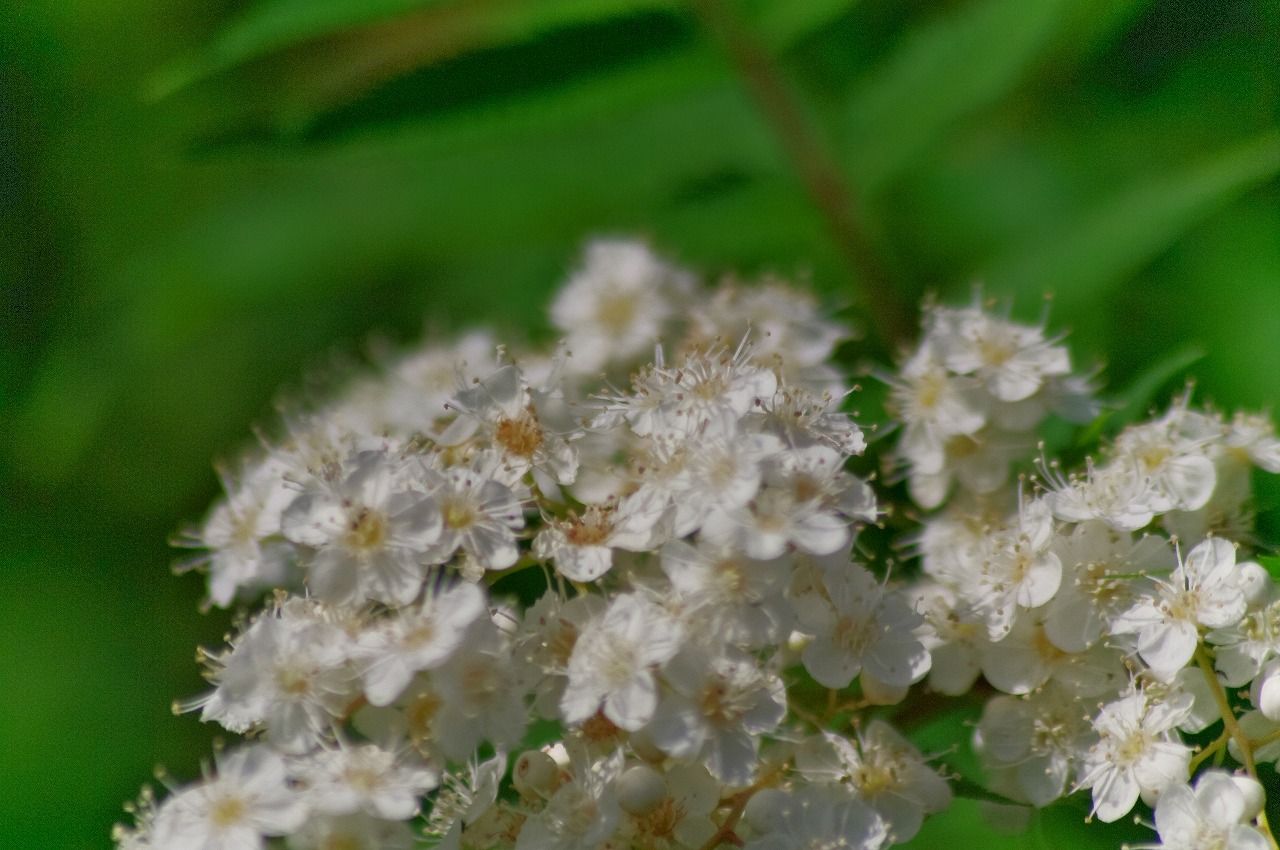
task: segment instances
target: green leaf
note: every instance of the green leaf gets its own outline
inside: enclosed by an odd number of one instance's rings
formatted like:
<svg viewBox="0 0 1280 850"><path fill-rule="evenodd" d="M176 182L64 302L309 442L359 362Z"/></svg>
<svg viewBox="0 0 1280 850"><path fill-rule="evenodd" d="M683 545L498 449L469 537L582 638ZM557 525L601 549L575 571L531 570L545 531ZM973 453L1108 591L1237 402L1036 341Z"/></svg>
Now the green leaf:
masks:
<svg viewBox="0 0 1280 850"><path fill-rule="evenodd" d="M443 58L485 46L532 38L559 27L585 23L643 10L679 8L675 0L542 0L532 3L519 0L497 0L480 4L466 0L263 0L222 30L201 53L162 72L152 83L152 94L159 98L242 64L309 42L382 23L418 11L412 20L404 16L402 32L418 30L423 57Z"/></svg>
<svg viewBox="0 0 1280 850"><path fill-rule="evenodd" d="M749 0L741 4L744 17L767 45L774 49L783 49L838 19L843 14L855 5L855 0L807 0L803 2L778 2L774 0Z"/></svg>
<svg viewBox="0 0 1280 850"><path fill-rule="evenodd" d="M1108 404L1109 409L1096 418L1080 436L1077 442L1079 446L1093 445L1104 433L1114 433L1139 419L1147 413L1158 392L1174 379L1184 374L1189 367L1203 359L1207 355L1199 346L1191 345L1176 350L1158 360L1131 382L1127 388Z"/></svg>
<svg viewBox="0 0 1280 850"><path fill-rule="evenodd" d="M968 778L962 776L952 777L949 783L955 796L966 799L989 802L1004 805L1016 806L1025 805L1009 798L988 789Z"/></svg>
<svg viewBox="0 0 1280 850"><path fill-rule="evenodd" d="M1280 173L1280 132L1272 131L1222 150L1169 175L1143 180L1119 192L1080 219L1063 223L1061 227L993 262L984 277L992 288L1035 292L1054 291L1058 301L1073 309L1100 297L1106 289L1160 255L1190 229L1233 199Z"/></svg>
<svg viewBox="0 0 1280 850"><path fill-rule="evenodd" d="M871 191L890 180L955 120L995 102L1024 78L1051 41L1057 28L1072 7L1068 0L978 0L909 30L889 58L863 81L848 108L845 130L849 141L845 159L864 191Z"/></svg>
<svg viewBox="0 0 1280 850"><path fill-rule="evenodd" d="M1257 556L1256 560L1264 567L1274 580L1280 581L1280 556Z"/></svg>

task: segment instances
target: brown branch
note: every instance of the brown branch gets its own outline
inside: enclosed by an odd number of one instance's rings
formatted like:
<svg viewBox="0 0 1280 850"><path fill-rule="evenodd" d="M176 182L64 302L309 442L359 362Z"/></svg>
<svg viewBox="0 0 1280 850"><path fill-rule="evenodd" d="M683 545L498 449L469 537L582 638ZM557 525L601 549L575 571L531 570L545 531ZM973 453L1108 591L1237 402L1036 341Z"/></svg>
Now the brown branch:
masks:
<svg viewBox="0 0 1280 850"><path fill-rule="evenodd" d="M856 277L858 302L870 320L871 330L889 354L914 335L914 312L902 299L888 277L862 221L855 198L839 166L783 78L772 57L750 30L743 25L727 0L690 0L690 5L730 59L818 209L835 244Z"/></svg>

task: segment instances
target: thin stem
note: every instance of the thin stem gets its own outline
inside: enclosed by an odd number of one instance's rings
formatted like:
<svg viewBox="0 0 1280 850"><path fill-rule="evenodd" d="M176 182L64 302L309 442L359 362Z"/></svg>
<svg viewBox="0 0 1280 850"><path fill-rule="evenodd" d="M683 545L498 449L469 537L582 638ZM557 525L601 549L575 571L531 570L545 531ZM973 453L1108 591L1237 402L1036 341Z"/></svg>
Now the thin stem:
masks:
<svg viewBox="0 0 1280 850"><path fill-rule="evenodd" d="M691 6L731 60L823 218L836 245L857 278L859 302L870 318L871 332L877 336L888 354L898 344L910 339L914 332L913 312L892 285L866 231L855 199L839 166L786 83L773 58L725 0L690 0Z"/></svg>
<svg viewBox="0 0 1280 850"><path fill-rule="evenodd" d="M1229 729L1224 728L1222 734L1213 742L1205 748L1192 759L1189 765L1189 773L1194 774L1197 768L1206 760L1224 749L1232 737L1231 733Z"/></svg>
<svg viewBox="0 0 1280 850"><path fill-rule="evenodd" d="M1223 718L1225 733L1235 740L1240 751L1243 764L1249 776L1256 780L1257 774L1251 742L1240 726L1225 692L1215 673L1212 659L1204 646L1200 644L1195 651L1195 659L1203 674ZM1257 823L1267 840L1272 850L1280 850L1269 824L1264 810L1257 815Z"/></svg>
<svg viewBox="0 0 1280 850"><path fill-rule="evenodd" d="M772 786L787 769L785 761L767 772L749 787L729 798L730 809L717 831L698 850L714 850L723 843L741 844L741 840L737 838L735 830L752 796L761 789Z"/></svg>

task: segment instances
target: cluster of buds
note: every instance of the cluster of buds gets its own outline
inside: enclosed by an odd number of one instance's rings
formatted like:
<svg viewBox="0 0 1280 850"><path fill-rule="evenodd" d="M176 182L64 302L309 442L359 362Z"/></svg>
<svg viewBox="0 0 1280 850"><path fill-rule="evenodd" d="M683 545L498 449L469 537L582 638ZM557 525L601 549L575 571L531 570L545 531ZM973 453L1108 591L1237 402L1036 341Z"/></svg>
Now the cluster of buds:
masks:
<svg viewBox="0 0 1280 850"><path fill-rule="evenodd" d="M850 333L807 295L777 280L704 289L696 277L630 240L595 241L550 307L562 343L550 352L509 350L484 332L396 355L325 404L286 417L280 433L224 475L225 496L186 541L200 553L183 566L208 573L208 605L243 611L226 647L201 652L212 690L177 706L248 740L218 753L205 778L156 800L148 791L117 843L131 850L312 850L437 846L451 850L805 850L885 847L910 840L954 795L951 771L912 744L908 719L973 690L981 675L992 690L974 737L992 793L1030 808L1091 788L1095 815L1114 821L1146 799L1166 847L1212 838L1235 850L1269 838L1255 762L1280 756L1280 607L1271 577L1237 550L1249 540L1252 466L1280 472L1280 444L1267 420L1194 411L1184 399L1159 420L1123 431L1099 462L1072 476L1041 457L1041 478L1013 477L1011 468L1034 459L1036 431L1051 414L1081 421L1096 412L1088 380L1074 373L1065 347L1044 332L973 307L927 309L922 344L888 380L901 433L892 452L924 517L912 536L920 554L891 577L860 561L859 535L889 509L854 470L868 443L845 407L852 389L833 357ZM1209 757L1231 755L1244 772L1194 772ZM1186 738L1217 724L1223 735L1197 755ZM1251 686L1252 710L1224 689Z"/></svg>

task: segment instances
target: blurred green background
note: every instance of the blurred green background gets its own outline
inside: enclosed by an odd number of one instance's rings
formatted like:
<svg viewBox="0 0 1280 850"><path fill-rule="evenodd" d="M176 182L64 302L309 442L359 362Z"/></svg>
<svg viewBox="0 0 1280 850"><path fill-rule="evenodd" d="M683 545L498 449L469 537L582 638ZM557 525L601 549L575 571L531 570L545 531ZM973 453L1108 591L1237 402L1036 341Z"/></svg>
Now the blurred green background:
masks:
<svg viewBox="0 0 1280 850"><path fill-rule="evenodd" d="M170 700L201 691L192 649L219 640L229 616L196 614L201 579L170 576L169 533L200 517L217 490L210 459L234 454L255 422L271 422L272 398L339 354L358 357L373 336L397 341L483 319L513 335L543 328L539 309L589 233L638 232L681 259L706 269L806 275L836 303L913 303L927 290L962 299L976 280L1032 318L1051 292L1053 326L1068 329L1079 362L1105 364L1104 380L1120 388L1169 351L1200 345L1198 394L1227 406L1272 407L1280 395L1280 7L1275 0L707 0L694 4L664 0L10 0L0 18L0 552L0 848L105 847L110 825L158 761L189 778L208 749L211 730L169 713ZM875 274L852 262L810 189L816 158L820 180L833 180ZM1087 845L1060 812L1006 846ZM974 839L978 815L968 802L920 842ZM761 109L751 93L782 81L785 108ZM875 337L860 354L886 358Z"/></svg>

